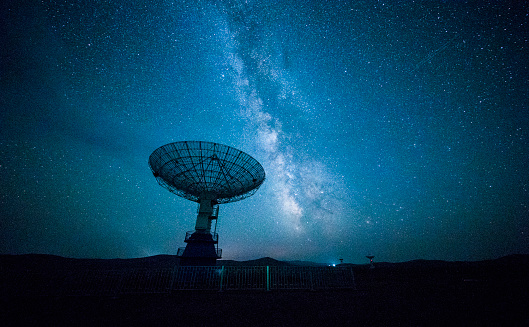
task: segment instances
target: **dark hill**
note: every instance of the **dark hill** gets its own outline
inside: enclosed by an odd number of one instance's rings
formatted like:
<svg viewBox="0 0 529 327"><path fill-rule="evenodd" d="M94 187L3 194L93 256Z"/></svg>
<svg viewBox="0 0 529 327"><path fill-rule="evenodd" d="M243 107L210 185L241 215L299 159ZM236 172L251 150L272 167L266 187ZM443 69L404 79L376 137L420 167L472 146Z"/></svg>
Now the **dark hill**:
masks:
<svg viewBox="0 0 529 327"><path fill-rule="evenodd" d="M83 269L131 269L154 268L172 268L180 262L175 255L159 255L141 258L123 259L85 259L67 258L59 256L42 254L25 254L23 255L0 255L0 268L14 270L20 269L27 270L44 269L48 270ZM419 259L406 262L393 263L383 262L375 262L376 269L380 270L406 273L415 271L436 270L450 272L481 271L503 275L522 275L529 270L529 255L515 254L493 260L475 261L453 261L425 260ZM217 266L324 266L325 264L303 261L281 261L268 257L264 257L259 259L243 261L227 260L219 260ZM356 270L364 270L369 268L368 264L343 264L339 266L351 266Z"/></svg>
<svg viewBox="0 0 529 327"><path fill-rule="evenodd" d="M243 261L225 260L219 260L217 264L217 265L222 266L289 266L290 264L286 262L277 260L269 257L263 257L263 258L252 260Z"/></svg>
<svg viewBox="0 0 529 327"><path fill-rule="evenodd" d="M5 269L38 270L101 270L151 268L171 268L178 264L178 257L170 255L158 255L149 257L128 259L85 259L67 258L53 255L35 254L27 254L23 255L0 255L0 266Z"/></svg>

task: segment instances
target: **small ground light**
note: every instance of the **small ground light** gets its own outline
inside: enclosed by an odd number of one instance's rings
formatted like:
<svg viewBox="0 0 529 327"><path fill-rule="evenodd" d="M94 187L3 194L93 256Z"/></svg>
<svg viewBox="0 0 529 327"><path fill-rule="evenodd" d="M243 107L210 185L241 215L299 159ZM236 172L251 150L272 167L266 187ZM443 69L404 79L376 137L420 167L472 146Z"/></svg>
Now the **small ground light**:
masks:
<svg viewBox="0 0 529 327"><path fill-rule="evenodd" d="M365 257L368 258L370 261L370 269L373 269L374 267L373 260L375 256L373 255L369 255Z"/></svg>

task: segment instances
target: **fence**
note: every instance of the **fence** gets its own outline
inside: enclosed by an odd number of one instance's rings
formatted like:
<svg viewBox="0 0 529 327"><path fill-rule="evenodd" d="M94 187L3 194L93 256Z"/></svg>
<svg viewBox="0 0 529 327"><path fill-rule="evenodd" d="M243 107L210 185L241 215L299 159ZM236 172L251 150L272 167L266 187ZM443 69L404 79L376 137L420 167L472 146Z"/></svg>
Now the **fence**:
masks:
<svg viewBox="0 0 529 327"><path fill-rule="evenodd" d="M169 293L182 290L198 290L221 291L246 290L259 290L263 291L304 289L308 290L356 288L352 267L308 267L286 266L177 266L173 269L141 269L119 270L87 270L47 272L31 271L3 271L0 280L0 286L5 295L110 295L160 293Z"/></svg>

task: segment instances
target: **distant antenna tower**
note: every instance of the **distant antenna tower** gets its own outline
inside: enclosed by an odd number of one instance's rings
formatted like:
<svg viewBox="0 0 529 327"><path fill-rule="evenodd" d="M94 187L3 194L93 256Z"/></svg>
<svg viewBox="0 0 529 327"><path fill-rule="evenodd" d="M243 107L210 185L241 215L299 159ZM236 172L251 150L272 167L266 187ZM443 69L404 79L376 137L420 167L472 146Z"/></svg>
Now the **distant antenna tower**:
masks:
<svg viewBox="0 0 529 327"><path fill-rule="evenodd" d="M376 268L374 266L373 260L375 256L373 255L367 255L366 258L368 258L370 261L370 269Z"/></svg>
<svg viewBox="0 0 529 327"><path fill-rule="evenodd" d="M228 146L211 142L197 141L184 141L167 144L155 150L149 157L149 165L154 176L160 185L179 196L195 202L199 203L195 230L187 232L185 237L186 247L178 249L177 256L181 258L180 265L215 265L217 259L221 258L222 250L218 248L218 236L216 232L219 204L238 201L253 195L265 180L265 171L258 161L244 152ZM212 220L215 220L215 231L211 232Z"/></svg>

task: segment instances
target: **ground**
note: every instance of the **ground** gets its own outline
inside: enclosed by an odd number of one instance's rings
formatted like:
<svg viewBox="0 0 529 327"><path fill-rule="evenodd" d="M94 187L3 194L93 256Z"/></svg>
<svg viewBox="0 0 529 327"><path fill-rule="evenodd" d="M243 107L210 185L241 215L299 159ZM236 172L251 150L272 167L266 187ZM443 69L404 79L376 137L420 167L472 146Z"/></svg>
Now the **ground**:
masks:
<svg viewBox="0 0 529 327"><path fill-rule="evenodd" d="M448 262L420 260L397 264L376 263L373 270L367 265L353 265L357 289L330 290L234 291L176 291L166 294L138 294L110 296L30 296L3 292L0 296L0 320L3 326L181 326L529 326L529 256L511 256L495 260L479 262ZM14 264L13 259L18 262L21 258L7 257L2 260L4 267L31 269L30 264ZM65 265L53 266L48 258L45 265L32 257L30 261L55 270ZM112 261L112 265L119 263L121 268L132 268L132 262ZM98 261L97 265L102 267L111 263ZM4 282L4 291L9 287L7 278Z"/></svg>
<svg viewBox="0 0 529 327"><path fill-rule="evenodd" d="M131 295L112 297L12 297L2 299L2 314L12 326L50 325L57 326L73 325L112 326L124 325L129 326L167 325L176 326L380 326L442 326L455 325L478 326L529 326L527 288L521 288L516 285L493 285L472 281L448 285L380 285L372 289L321 291L281 291L269 292L259 291L237 292L178 292L171 294Z"/></svg>

